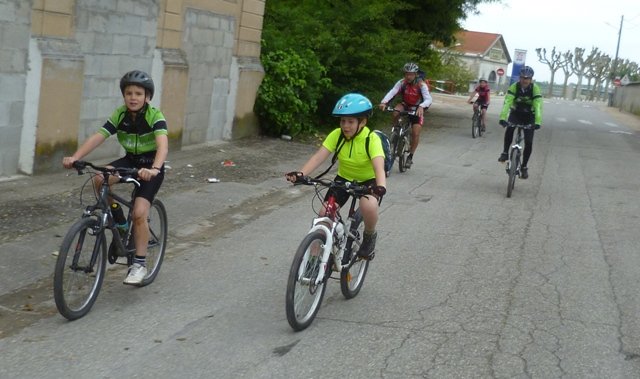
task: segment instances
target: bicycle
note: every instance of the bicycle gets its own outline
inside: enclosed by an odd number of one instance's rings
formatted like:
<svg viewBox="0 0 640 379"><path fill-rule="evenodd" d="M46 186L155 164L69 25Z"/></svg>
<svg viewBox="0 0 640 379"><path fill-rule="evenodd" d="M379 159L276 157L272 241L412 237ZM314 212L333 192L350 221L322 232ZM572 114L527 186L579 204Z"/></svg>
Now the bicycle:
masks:
<svg viewBox="0 0 640 379"><path fill-rule="evenodd" d="M136 190L141 184L136 180L138 169L132 168L112 168L97 166L85 161L76 161L73 165L79 175L84 174L87 167L94 169L89 171L90 177L82 188L80 198L82 203L82 192L89 181L100 172L105 176L102 184L96 192L96 203L86 207L80 219L72 225L64 238L59 251L55 267L53 284L56 307L61 314L70 321L86 316L97 299L105 274L106 262L114 264L118 257L127 257L127 266L132 266L135 253L132 213ZM148 273L139 286L145 286L153 282L158 274L165 254L167 237L167 216L165 206L158 198L152 203L148 220L150 237L146 258ZM119 229L112 213L109 199L113 199L128 209L127 223L131 226L124 232ZM116 175L121 183L131 183L135 185L131 195L131 200L127 200L110 190L109 177ZM107 229L112 232L112 247L107 254Z"/></svg>
<svg viewBox="0 0 640 379"><path fill-rule="evenodd" d="M391 154L394 158L394 163L397 156L398 160L398 166L400 173L405 172L408 168L406 161L410 152L412 126L409 115L415 115L415 111L399 111L390 106L385 109L386 112L398 112L399 116L396 124L392 128L390 139Z"/></svg>
<svg viewBox="0 0 640 379"><path fill-rule="evenodd" d="M481 105L478 105L474 107L474 113L472 117L472 138L481 137L483 132L484 132L484 129L482 125L482 110L480 106Z"/></svg>
<svg viewBox="0 0 640 379"><path fill-rule="evenodd" d="M521 156L524 149L523 142L524 140L523 129L532 129L533 125L518 125L509 123L508 127L513 127L517 128L514 140L515 141L511 146L509 152L509 159L506 165L506 172L509 178L508 180L507 197L510 198L515 185L516 176L520 177L521 163Z"/></svg>
<svg viewBox="0 0 640 379"><path fill-rule="evenodd" d="M360 210L355 208L358 198L371 193L369 187L349 182L336 182L331 180L302 177L296 184L314 185L315 193L314 199L322 199L322 188L345 189L352 197L346 221L341 217L335 196L329 196L325 204L326 214L314 218L310 229L296 251L289 273L286 292L286 313L289 324L296 331L303 330L310 325L318 313L326 288L327 281L331 278L340 280L342 294L347 299L354 298L361 289L369 266L370 260L359 257L357 253L362 243L364 228L363 219ZM340 274L339 278L331 276L334 271Z"/></svg>

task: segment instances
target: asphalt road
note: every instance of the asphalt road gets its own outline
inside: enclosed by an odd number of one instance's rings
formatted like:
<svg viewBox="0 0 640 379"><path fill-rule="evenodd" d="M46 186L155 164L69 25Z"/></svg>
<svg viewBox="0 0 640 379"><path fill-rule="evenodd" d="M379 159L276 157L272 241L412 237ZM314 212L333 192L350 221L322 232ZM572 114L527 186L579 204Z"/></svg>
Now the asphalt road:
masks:
<svg viewBox="0 0 640 379"><path fill-rule="evenodd" d="M536 133L528 180L518 180L512 198L506 199L507 176L498 160L503 130L496 126L499 98L490 109L488 134L479 139L471 139L470 109L461 98L437 96L413 166L406 174L393 173L388 182L388 195L384 198L379 226L378 252L359 296L344 301L337 281L330 282L321 310L310 329L295 334L288 326L283 308L287 275L293 254L311 221L311 191L285 184L280 174L296 168L314 148L275 140L261 142L270 146L263 158L268 174L255 180L234 181L232 177L211 185L203 180L216 172L203 173L205 164L192 175L188 155L177 158L174 167L184 185L162 195L170 212L170 243L167 260L155 283L141 289L121 285L123 269L110 269L105 286L89 315L70 323L55 312L48 286L54 259L50 254L69 224L61 223L8 238L0 247L2 273L0 303L0 376L11 378L209 377L224 378L413 378L640 378L640 268L637 189L640 183L638 119L622 116L598 104L546 101L543 129ZM219 158L233 150L231 145L209 147L218 173ZM199 149L200 163L209 160ZM280 160L284 151L295 154Z"/></svg>

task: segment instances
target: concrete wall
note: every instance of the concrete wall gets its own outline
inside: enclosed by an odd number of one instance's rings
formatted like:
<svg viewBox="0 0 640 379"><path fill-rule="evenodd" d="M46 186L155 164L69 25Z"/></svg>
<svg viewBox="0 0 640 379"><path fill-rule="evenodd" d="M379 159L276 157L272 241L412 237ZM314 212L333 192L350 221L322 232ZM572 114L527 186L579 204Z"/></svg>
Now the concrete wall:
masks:
<svg viewBox="0 0 640 379"><path fill-rule="evenodd" d="M613 97L613 106L621 109L627 112L633 113L640 116L640 82L635 82L624 86L616 87Z"/></svg>
<svg viewBox="0 0 640 379"><path fill-rule="evenodd" d="M101 126L122 100L118 85L120 76L133 69L145 70L155 78L156 92L151 104L161 107L168 121L171 151L189 145L244 136L257 133L257 123L253 114L253 102L264 73L259 61L264 0L0 0L0 178L20 173L42 173L60 169L60 158L71 153ZM102 160L120 155L122 150L114 137L87 158Z"/></svg>

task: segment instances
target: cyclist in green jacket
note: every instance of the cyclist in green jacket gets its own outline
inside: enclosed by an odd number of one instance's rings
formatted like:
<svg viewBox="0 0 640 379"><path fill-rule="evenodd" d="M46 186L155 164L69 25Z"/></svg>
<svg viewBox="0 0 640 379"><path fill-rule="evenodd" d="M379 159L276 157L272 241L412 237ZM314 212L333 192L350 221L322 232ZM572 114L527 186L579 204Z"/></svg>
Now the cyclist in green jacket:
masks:
<svg viewBox="0 0 640 379"><path fill-rule="evenodd" d="M370 186L372 194L361 198L359 202L359 208L362 214L365 227L362 244L357 254L366 259L373 259L377 236L376 227L378 216L379 203L386 192L386 177L384 167L384 151L380 139L376 133L370 133L366 124L372 113L372 102L362 94L350 93L343 96L335 105L332 115L340 118L340 127L331 132L317 151L302 167L299 171L290 172L286 174L286 180L295 183L299 177L308 175L321 165L333 153L337 153L338 171L335 181L356 181L360 184ZM349 195L346 191L334 190L338 203L341 207L349 200ZM365 143L369 139L368 151ZM325 214L323 208L321 215Z"/></svg>
<svg viewBox="0 0 640 379"><path fill-rule="evenodd" d="M528 66L524 66L519 73L519 81L511 85L508 90L500 116L499 124L503 127L507 127L505 131L503 149L498 161L501 162L508 160L508 150L513 140L514 128L508 127L509 123L519 125L534 125L534 129L530 129L524 129L524 137L525 145L521 170L521 179L528 179L528 161L532 152L534 134L534 130L540 128L542 123L542 98L541 91L538 85L532 82L532 78L534 74L534 70Z"/></svg>
<svg viewBox="0 0 640 379"><path fill-rule="evenodd" d="M100 130L87 139L72 156L63 158L63 166L69 170L74 162L81 159L103 143L110 136L117 135L118 140L126 152L125 156L108 164L111 167L119 167L138 168L138 175L141 185L137 191L133 211L134 235L136 251L133 263L130 267L123 284L136 285L140 284L147 274L146 263L147 248L149 237L148 217L151 205L164 179L164 165L168 152L168 136L166 120L161 111L149 104L154 94L154 83L150 76L142 71L135 70L126 73L119 82L124 104L116 109ZM95 178L97 189L102 184L102 175ZM110 184L115 184L119 178L111 177Z"/></svg>

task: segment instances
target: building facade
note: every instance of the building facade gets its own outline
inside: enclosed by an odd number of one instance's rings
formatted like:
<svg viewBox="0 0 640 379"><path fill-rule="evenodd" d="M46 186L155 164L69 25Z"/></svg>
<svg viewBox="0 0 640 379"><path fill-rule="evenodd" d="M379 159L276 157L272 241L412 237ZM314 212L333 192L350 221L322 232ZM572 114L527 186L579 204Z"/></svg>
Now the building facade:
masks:
<svg viewBox="0 0 640 379"><path fill-rule="evenodd" d="M123 104L118 81L125 72L135 69L146 71L153 77L157 89L151 104L162 109L169 126L170 150L192 145L256 134L258 126L253 111L256 94L264 74L259 58L265 0L0 0L0 33L2 40L0 47L0 178L18 174L37 174L61 169L61 157L71 154L86 138L95 133L117 106ZM111 138L89 158L96 159L120 155L121 149L115 138Z"/></svg>
<svg viewBox="0 0 640 379"><path fill-rule="evenodd" d="M476 75L476 80L470 84L470 90L473 90L474 86L478 79L482 78L486 79L494 92L498 92L508 87L508 82L506 74L508 66L512 61L503 37L499 34L464 30L461 30L454 35L455 41L455 45L449 48L453 53L457 53L458 57L465 63L470 71Z"/></svg>

